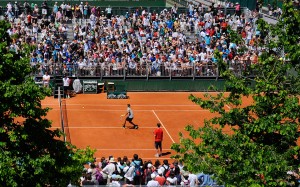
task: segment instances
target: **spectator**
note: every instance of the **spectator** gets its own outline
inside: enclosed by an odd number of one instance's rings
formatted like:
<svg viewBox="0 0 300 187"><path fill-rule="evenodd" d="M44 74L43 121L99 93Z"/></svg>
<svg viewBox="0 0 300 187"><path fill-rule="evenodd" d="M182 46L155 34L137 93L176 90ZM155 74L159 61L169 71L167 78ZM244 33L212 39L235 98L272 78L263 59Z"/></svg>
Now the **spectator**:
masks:
<svg viewBox="0 0 300 187"><path fill-rule="evenodd" d="M45 87L49 87L50 79L50 74L49 76L47 71L46 71L44 76L43 74L43 86Z"/></svg>
<svg viewBox="0 0 300 187"><path fill-rule="evenodd" d="M158 181L155 180L156 176L155 173L152 173L151 176L151 181L150 179L147 183L147 187L157 187L161 186Z"/></svg>
<svg viewBox="0 0 300 187"><path fill-rule="evenodd" d="M156 181L158 181L159 185L162 186L165 184L166 180L166 179L163 175L163 171L161 169L157 169L157 174L158 174L155 178Z"/></svg>
<svg viewBox="0 0 300 187"><path fill-rule="evenodd" d="M83 187L91 185L92 185L96 184L92 181L91 173L87 173L84 177L84 179L81 183L81 184Z"/></svg>
<svg viewBox="0 0 300 187"><path fill-rule="evenodd" d="M58 3L56 1L53 6L53 13L56 14L58 12L59 8Z"/></svg>
<svg viewBox="0 0 300 187"><path fill-rule="evenodd" d="M46 1L43 1L42 6L41 4L42 8L42 16L44 20L47 16L48 12L48 5Z"/></svg>
<svg viewBox="0 0 300 187"><path fill-rule="evenodd" d="M124 167L124 169L123 170L125 179L125 183L128 185L133 185L134 183L134 176L135 166L132 162L131 164L130 161L127 161L126 164L128 166Z"/></svg>
<svg viewBox="0 0 300 187"><path fill-rule="evenodd" d="M146 162L145 168L146 168L144 171L144 183L148 185L148 182L152 180L152 179L154 180L151 175L153 174L153 164L152 166L151 162ZM154 179L156 175L154 173Z"/></svg>
<svg viewBox="0 0 300 187"><path fill-rule="evenodd" d="M111 19L112 13L112 9L110 5L104 10L106 11L107 19Z"/></svg>
<svg viewBox="0 0 300 187"><path fill-rule="evenodd" d="M198 183L198 179L197 175L193 174L194 173L189 173L188 176L189 186L192 187L193 187L197 186L199 182Z"/></svg>
<svg viewBox="0 0 300 187"><path fill-rule="evenodd" d="M122 177L119 175L113 174L111 177L112 181L109 185L109 186L120 187L121 185L120 180L124 177Z"/></svg>
<svg viewBox="0 0 300 187"><path fill-rule="evenodd" d="M134 153L133 158L131 165L133 165L135 167L134 182L133 181L134 185L140 185L142 181L142 175L143 175L141 171L143 171L142 164L142 160L137 156L139 155L135 154Z"/></svg>
<svg viewBox="0 0 300 187"><path fill-rule="evenodd" d="M240 16L241 14L241 8L239 2L236 2L235 8L235 12L237 16Z"/></svg>
<svg viewBox="0 0 300 187"><path fill-rule="evenodd" d="M104 168L103 168L101 172L104 180L107 180L107 184L110 184L111 177L112 175L115 171L116 170L115 161L113 157L112 156L109 160L108 166L107 164Z"/></svg>
<svg viewBox="0 0 300 187"><path fill-rule="evenodd" d="M176 186L177 184L177 178L175 176L174 172L172 171L171 170L170 175L171 176L167 177L166 181L166 185L171 186Z"/></svg>

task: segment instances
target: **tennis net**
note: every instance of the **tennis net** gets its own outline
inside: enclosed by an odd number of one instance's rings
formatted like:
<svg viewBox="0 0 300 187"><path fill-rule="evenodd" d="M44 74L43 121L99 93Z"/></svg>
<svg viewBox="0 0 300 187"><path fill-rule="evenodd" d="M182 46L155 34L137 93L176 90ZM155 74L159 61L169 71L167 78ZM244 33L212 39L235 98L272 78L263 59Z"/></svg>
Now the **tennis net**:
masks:
<svg viewBox="0 0 300 187"><path fill-rule="evenodd" d="M60 110L60 115L61 127L62 131L64 134L64 141L67 142L71 142L70 134L68 125L67 108L66 104L66 100L63 100L62 98L62 94L63 96L61 88L59 86L58 91L58 98Z"/></svg>

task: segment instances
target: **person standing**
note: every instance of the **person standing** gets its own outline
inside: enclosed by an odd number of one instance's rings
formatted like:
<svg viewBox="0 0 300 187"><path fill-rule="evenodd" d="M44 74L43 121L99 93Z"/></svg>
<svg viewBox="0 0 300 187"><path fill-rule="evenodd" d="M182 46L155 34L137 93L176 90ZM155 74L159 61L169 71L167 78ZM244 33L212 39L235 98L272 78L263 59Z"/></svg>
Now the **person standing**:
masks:
<svg viewBox="0 0 300 187"><path fill-rule="evenodd" d="M111 177L113 174L118 168L116 167L116 163L114 159L114 157L110 157L109 162L109 164L104 167L101 172L103 176L103 178L107 180L107 184L110 184Z"/></svg>
<svg viewBox="0 0 300 187"><path fill-rule="evenodd" d="M126 116L126 118L123 125L123 128L125 128L125 125L127 121L131 124L132 124L134 129L138 129L138 125L134 124L132 121L134 117L134 114L131 108L130 104L127 104L127 113L123 116Z"/></svg>
<svg viewBox="0 0 300 187"><path fill-rule="evenodd" d="M241 11L240 8L241 10L239 2L236 2L235 8L235 12L236 16L240 16L241 15Z"/></svg>
<svg viewBox="0 0 300 187"><path fill-rule="evenodd" d="M45 0L42 4L42 15L43 19L46 19L47 17L48 9L48 5L46 1Z"/></svg>
<svg viewBox="0 0 300 187"><path fill-rule="evenodd" d="M154 131L155 142L155 146L157 153L156 152L155 157L159 157L162 156L162 148L163 134L163 130L161 128L161 124L159 123L157 123L157 127Z"/></svg>
<svg viewBox="0 0 300 187"><path fill-rule="evenodd" d="M49 76L47 71L46 70L45 75L44 73L42 80L43 78L43 86L45 87L49 87L50 79L50 74Z"/></svg>
<svg viewBox="0 0 300 187"><path fill-rule="evenodd" d="M16 1L14 5L14 12L15 18L18 18L19 16L19 12L20 8L18 2Z"/></svg>
<svg viewBox="0 0 300 187"><path fill-rule="evenodd" d="M141 158L139 158L138 154L134 154L133 157L131 164L131 165L135 167L134 173L133 184L134 185L141 185L143 173L142 174L143 168L142 164L143 162Z"/></svg>
<svg viewBox="0 0 300 187"><path fill-rule="evenodd" d="M106 11L107 19L111 19L112 15L112 9L110 5L104 10Z"/></svg>
<svg viewBox="0 0 300 187"><path fill-rule="evenodd" d="M126 165L123 170L124 174L125 182L125 186L130 186L128 185L132 186L133 185L134 175L135 166L131 164L129 160L127 160Z"/></svg>
<svg viewBox="0 0 300 187"><path fill-rule="evenodd" d="M70 80L66 74L63 79L63 84L64 98L70 98L69 92Z"/></svg>

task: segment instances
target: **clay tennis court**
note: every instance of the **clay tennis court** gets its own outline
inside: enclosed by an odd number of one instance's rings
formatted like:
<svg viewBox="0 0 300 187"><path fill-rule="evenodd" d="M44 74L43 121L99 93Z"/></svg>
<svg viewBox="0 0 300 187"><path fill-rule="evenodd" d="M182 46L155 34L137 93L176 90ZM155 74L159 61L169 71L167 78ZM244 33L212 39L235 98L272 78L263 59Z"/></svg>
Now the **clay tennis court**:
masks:
<svg viewBox="0 0 300 187"><path fill-rule="evenodd" d="M203 110L197 105L191 102L188 97L191 93L187 92L128 92L129 99L107 99L105 93L99 94L79 94L75 97L70 99L66 99L66 103L68 122L68 126L66 130L69 132L71 143L80 148L90 147L97 150L95 154L97 160L103 156L107 158L109 156L119 157L128 156L130 159L136 153L145 160L155 160L156 151L154 147L154 139L153 132L158 122L160 122L164 131L163 154L159 159L169 159L174 152L170 148L172 143L179 142L179 132L186 134L184 127L189 124L199 127L203 126L204 120L214 116L207 110ZM61 128L59 104L58 100L52 97L48 97L42 102L43 106L52 108L47 117L48 119L52 120L52 129ZM129 102L134 113L134 123L139 124L139 129L123 129L122 125L125 119L119 115L126 114L126 111ZM203 93L198 92L193 94L203 98ZM231 107L226 106L228 110ZM126 125L131 126L128 122Z"/></svg>

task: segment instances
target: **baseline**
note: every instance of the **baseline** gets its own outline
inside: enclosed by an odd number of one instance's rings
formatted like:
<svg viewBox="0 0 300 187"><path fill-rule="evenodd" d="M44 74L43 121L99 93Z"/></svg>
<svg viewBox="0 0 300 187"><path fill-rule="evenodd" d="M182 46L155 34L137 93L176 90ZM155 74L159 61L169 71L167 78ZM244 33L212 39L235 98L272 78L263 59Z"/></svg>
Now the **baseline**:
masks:
<svg viewBox="0 0 300 187"><path fill-rule="evenodd" d="M107 129L105 128L110 129L123 129L123 127L113 127L109 126L111 127L94 126L80 126L82 127L78 126L69 126L64 128L75 129L83 129L88 128L93 129L91 128L96 129ZM157 127L155 127L139 127L139 129L153 129ZM57 128L61 128L61 126L53 126L48 129Z"/></svg>

